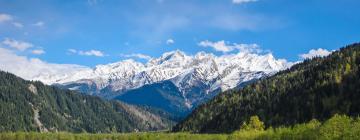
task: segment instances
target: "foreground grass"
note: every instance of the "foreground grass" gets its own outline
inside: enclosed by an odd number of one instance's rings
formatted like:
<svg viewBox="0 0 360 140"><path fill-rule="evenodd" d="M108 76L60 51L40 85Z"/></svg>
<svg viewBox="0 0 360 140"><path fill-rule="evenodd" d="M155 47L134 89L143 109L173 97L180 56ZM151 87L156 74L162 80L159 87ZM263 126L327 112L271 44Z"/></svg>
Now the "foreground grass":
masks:
<svg viewBox="0 0 360 140"><path fill-rule="evenodd" d="M261 129L252 129L257 123L246 125L246 129L242 129L231 134L203 134L181 133L168 133L164 132L146 133L126 133L104 134L95 134L83 133L77 134L60 132L62 133L48 133L26 132L8 132L0 133L0 140L233 140L246 139L255 140L282 139L286 140L291 139L298 139L300 140L304 139L308 140L329 139L346 139L355 140L360 139L360 118L355 119L341 115L336 115L324 123L314 120L307 123L295 125L296 126L291 127L269 128L265 130Z"/></svg>
<svg viewBox="0 0 360 140"><path fill-rule="evenodd" d="M2 133L0 137L1 140L194 140L192 139L199 140L225 140L229 138L229 135L215 134L200 134L178 133L136 133L114 134L89 134L85 133L81 134L63 133L28 133L19 132L15 133Z"/></svg>

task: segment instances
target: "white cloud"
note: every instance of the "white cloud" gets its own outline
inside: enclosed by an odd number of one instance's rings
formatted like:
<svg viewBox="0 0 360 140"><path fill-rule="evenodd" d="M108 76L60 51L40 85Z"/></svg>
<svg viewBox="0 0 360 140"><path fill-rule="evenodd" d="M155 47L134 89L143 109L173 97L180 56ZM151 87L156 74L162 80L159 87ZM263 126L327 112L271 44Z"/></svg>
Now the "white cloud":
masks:
<svg viewBox="0 0 360 140"><path fill-rule="evenodd" d="M262 52L262 51L257 44L235 44L237 43L232 44L228 44L223 40L217 42L213 42L206 40L205 41L201 41L198 45L204 47L210 47L214 49L215 51L219 51L225 53L230 52L235 50L239 50L241 52L254 53L252 52L258 53Z"/></svg>
<svg viewBox="0 0 360 140"><path fill-rule="evenodd" d="M166 42L167 45L174 44L176 42L172 39L168 39Z"/></svg>
<svg viewBox="0 0 360 140"><path fill-rule="evenodd" d="M252 2L256 2L259 0L232 0L232 3L237 4L242 4Z"/></svg>
<svg viewBox="0 0 360 140"><path fill-rule="evenodd" d="M228 52L233 51L233 47L229 46L226 45L224 40L216 42L211 42L207 40L206 41L202 41L197 45L204 47L210 47L216 50L216 51L220 51L224 53Z"/></svg>
<svg viewBox="0 0 360 140"><path fill-rule="evenodd" d="M15 40L13 39L6 38L2 43L3 44L12 48L14 48L21 51L25 51L25 50L34 46L33 44L27 42Z"/></svg>
<svg viewBox="0 0 360 140"><path fill-rule="evenodd" d="M87 56L91 56L102 57L106 55L101 51L97 50L93 50L85 51L72 49L68 49L68 52L72 54L75 54Z"/></svg>
<svg viewBox="0 0 360 140"><path fill-rule="evenodd" d="M80 56L81 55L92 56L103 57L104 55L104 53L100 51L96 50L91 50L87 51L79 51Z"/></svg>
<svg viewBox="0 0 360 140"><path fill-rule="evenodd" d="M36 55L40 55L45 53L46 52L42 49L35 49L37 50L32 50L31 53Z"/></svg>
<svg viewBox="0 0 360 140"><path fill-rule="evenodd" d="M148 60L152 59L152 57L150 57L150 56L138 53L134 54L119 54L123 57L130 58L136 58Z"/></svg>
<svg viewBox="0 0 360 140"><path fill-rule="evenodd" d="M333 52L331 51L329 51L325 49L319 48L320 49L315 50L317 49L311 49L308 53L304 54L300 54L299 57L301 57L303 59L310 59L316 57L322 57L327 56Z"/></svg>
<svg viewBox="0 0 360 140"><path fill-rule="evenodd" d="M24 26L22 23L16 22L11 23L16 27L19 28L23 28Z"/></svg>
<svg viewBox="0 0 360 140"><path fill-rule="evenodd" d="M85 69L89 69L88 68L83 66L70 64L58 64L48 63L39 59L35 58L30 58L23 56L16 55L13 51L3 48L0 47L0 70L10 72L25 79L30 80L40 75L54 75L63 76L70 73Z"/></svg>
<svg viewBox="0 0 360 140"><path fill-rule="evenodd" d="M31 25L35 26L40 27L41 27L45 25L46 24L42 21L39 21L37 22Z"/></svg>
<svg viewBox="0 0 360 140"><path fill-rule="evenodd" d="M14 17L8 14L4 14L0 13L0 23L4 22L8 22L10 23L17 28L23 28L24 26L22 23L14 21Z"/></svg>
<svg viewBox="0 0 360 140"><path fill-rule="evenodd" d="M10 15L6 14L1 14L0 12L0 23L10 21L14 20L12 19L14 18Z"/></svg>
<svg viewBox="0 0 360 140"><path fill-rule="evenodd" d="M233 44L233 47L240 51L240 52L249 53L259 53L268 52L270 51L265 51L260 48L259 45L255 44L235 44L237 43Z"/></svg>
<svg viewBox="0 0 360 140"><path fill-rule="evenodd" d="M73 53L77 53L77 50L73 49L68 49L68 52Z"/></svg>

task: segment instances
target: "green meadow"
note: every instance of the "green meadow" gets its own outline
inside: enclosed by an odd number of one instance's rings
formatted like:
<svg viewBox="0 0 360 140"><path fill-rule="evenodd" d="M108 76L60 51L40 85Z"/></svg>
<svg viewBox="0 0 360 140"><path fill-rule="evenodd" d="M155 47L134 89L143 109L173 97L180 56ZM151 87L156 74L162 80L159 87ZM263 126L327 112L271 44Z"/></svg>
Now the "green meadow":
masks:
<svg viewBox="0 0 360 140"><path fill-rule="evenodd" d="M298 124L291 127L267 128L265 130L263 123L255 115L240 127L243 128L230 134L205 134L183 133L159 132L122 133L100 134L80 133L69 133L65 132L51 133L25 132L8 132L0 133L0 139L3 140L228 140L249 139L253 140L282 139L288 140L289 139L315 139L313 140L322 139L360 139L360 118L353 118L343 115L336 115L323 123L316 120L311 120L310 122L302 124Z"/></svg>

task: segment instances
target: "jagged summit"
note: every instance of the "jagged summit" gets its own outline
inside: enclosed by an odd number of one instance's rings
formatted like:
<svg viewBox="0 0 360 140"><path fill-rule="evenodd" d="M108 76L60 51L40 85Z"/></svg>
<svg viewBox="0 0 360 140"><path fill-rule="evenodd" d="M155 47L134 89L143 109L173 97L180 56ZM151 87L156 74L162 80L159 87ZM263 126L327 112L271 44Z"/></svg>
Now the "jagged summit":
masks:
<svg viewBox="0 0 360 140"><path fill-rule="evenodd" d="M288 67L291 64L283 60L274 58L272 54L261 55L241 52L236 54L220 56L216 56L210 53L200 52L193 56L190 56L179 50L166 52L161 57L149 60L148 64L145 64L129 59L114 63L103 65L99 65L92 69L87 68L79 69L78 71L66 74L66 73L61 76L55 74L51 75L39 75L31 79L35 80L39 80L51 85L55 83L61 84L86 79L104 79L108 80L125 79L132 81L136 78L140 78L139 75L146 75L153 79L154 82L170 79L185 73L192 69L201 70L199 71L208 72L216 71L215 73L224 74L236 70L239 72L256 72L260 71L269 72L278 71ZM209 75L204 75L207 80Z"/></svg>
<svg viewBox="0 0 360 140"><path fill-rule="evenodd" d="M284 60L274 58L272 54L261 55L257 54L241 52L237 54L231 54L220 56L216 56L210 53L200 52L194 55L189 55L179 50L167 52L158 58L153 58L144 64L130 59L114 63L103 65L99 65L92 69L82 69L78 71L60 75L39 75L32 80L39 80L49 84L59 84L67 88L74 90L79 90L85 93L109 98L117 96L127 91L139 88L145 85L166 81L171 81L178 89L190 108L197 104L205 98L219 92L234 88L243 83L269 75L286 68L292 65Z"/></svg>

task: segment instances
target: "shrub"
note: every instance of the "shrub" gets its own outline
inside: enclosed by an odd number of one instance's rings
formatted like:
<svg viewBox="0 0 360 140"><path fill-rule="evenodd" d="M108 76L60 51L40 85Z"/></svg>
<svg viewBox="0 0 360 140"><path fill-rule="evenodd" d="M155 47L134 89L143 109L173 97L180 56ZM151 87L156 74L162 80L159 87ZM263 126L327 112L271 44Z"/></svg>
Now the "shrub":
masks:
<svg viewBox="0 0 360 140"><path fill-rule="evenodd" d="M351 126L349 130L345 131L344 136L343 134L343 139L360 139L360 118L358 118L354 120L351 124Z"/></svg>
<svg viewBox="0 0 360 140"><path fill-rule="evenodd" d="M250 117L250 118L248 122L243 122L243 123L240 129L243 130L248 130L263 131L265 127L264 123L260 120L258 116L254 116Z"/></svg>
<svg viewBox="0 0 360 140"><path fill-rule="evenodd" d="M343 137L344 133L348 133L345 131L349 131L351 128L352 118L349 117L345 115L339 115L337 114L335 115L324 123L321 127L319 131L321 136L322 137L326 139L339 139Z"/></svg>

